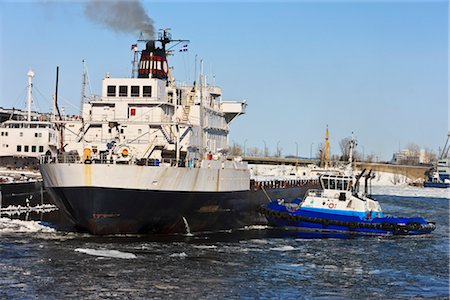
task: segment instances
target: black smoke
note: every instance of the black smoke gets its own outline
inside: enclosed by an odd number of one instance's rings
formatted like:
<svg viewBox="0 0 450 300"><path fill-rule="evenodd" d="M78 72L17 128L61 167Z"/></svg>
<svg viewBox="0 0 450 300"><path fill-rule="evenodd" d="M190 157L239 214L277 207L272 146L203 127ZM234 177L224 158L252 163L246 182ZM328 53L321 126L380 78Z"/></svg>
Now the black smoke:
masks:
<svg viewBox="0 0 450 300"><path fill-rule="evenodd" d="M85 8L85 15L92 21L115 31L122 32L131 33L137 36L142 32L144 34L144 38L149 39L154 39L154 32L153 21L147 14L141 4L138 0L93 0L88 2Z"/></svg>

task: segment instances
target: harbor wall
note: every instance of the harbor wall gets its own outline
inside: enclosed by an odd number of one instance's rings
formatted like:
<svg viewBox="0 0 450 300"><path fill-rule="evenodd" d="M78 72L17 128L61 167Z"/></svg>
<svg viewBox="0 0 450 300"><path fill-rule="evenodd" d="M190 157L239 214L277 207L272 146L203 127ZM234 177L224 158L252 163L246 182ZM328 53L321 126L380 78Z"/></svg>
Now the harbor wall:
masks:
<svg viewBox="0 0 450 300"><path fill-rule="evenodd" d="M428 166L420 166L398 165L391 164L371 163L357 162L356 165L359 170L366 168L368 170L372 170L376 172L384 172L389 173L406 176L409 179L413 181L421 179L425 180L426 176L425 173L431 168Z"/></svg>

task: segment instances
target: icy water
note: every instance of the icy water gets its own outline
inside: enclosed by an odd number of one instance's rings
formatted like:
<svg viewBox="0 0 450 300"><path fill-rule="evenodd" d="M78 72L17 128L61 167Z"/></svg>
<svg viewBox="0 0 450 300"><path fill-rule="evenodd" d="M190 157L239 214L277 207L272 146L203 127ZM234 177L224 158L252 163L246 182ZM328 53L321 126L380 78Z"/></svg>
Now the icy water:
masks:
<svg viewBox="0 0 450 300"><path fill-rule="evenodd" d="M69 298L98 299L110 298L150 299L174 298L185 299L275 298L298 299L398 299L424 298L449 299L449 198L377 195L387 215L420 216L437 223L437 229L433 234L419 237L403 237L387 238L373 237L341 238L331 237L315 238L296 232L262 227L244 228L240 230L210 234L196 234L192 236L130 236L96 237L84 234L59 232L34 222L15 221L4 218L0 219L0 299L65 299Z"/></svg>

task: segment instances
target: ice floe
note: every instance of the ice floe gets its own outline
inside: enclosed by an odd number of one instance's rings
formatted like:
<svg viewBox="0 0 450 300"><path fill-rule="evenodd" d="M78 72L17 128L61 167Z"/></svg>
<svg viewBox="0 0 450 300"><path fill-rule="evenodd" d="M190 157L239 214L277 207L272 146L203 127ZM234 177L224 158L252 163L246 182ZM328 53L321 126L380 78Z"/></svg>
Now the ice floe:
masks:
<svg viewBox="0 0 450 300"><path fill-rule="evenodd" d="M90 255L103 257L107 257L125 259L134 259L138 257L134 254L132 253L122 252L117 250L99 249L80 248L76 248L75 251L78 252Z"/></svg>

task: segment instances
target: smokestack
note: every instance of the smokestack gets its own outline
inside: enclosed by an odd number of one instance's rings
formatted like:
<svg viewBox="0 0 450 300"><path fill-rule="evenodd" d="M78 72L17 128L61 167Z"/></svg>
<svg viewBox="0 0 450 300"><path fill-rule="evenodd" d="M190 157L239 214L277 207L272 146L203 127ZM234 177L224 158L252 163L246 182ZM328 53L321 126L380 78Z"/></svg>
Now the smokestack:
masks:
<svg viewBox="0 0 450 300"><path fill-rule="evenodd" d="M138 0L113 0L109 1L99 0L93 0L88 2L85 8L85 14L90 20L107 28L120 32L130 33L137 36L142 32L145 36L146 39L154 39L154 34L153 21L147 14L141 4Z"/></svg>

